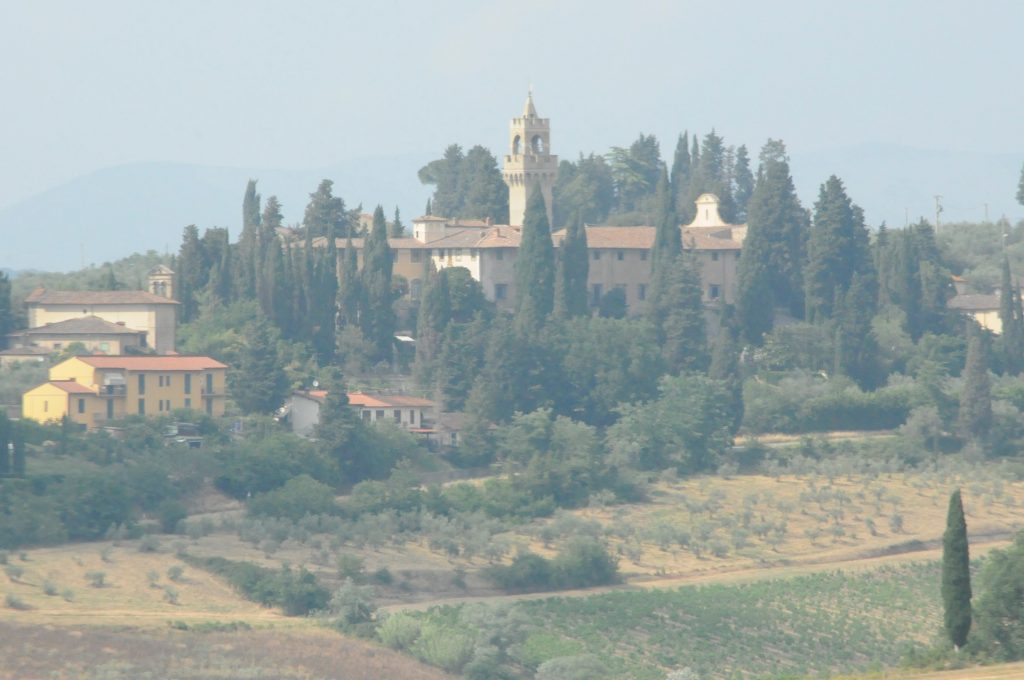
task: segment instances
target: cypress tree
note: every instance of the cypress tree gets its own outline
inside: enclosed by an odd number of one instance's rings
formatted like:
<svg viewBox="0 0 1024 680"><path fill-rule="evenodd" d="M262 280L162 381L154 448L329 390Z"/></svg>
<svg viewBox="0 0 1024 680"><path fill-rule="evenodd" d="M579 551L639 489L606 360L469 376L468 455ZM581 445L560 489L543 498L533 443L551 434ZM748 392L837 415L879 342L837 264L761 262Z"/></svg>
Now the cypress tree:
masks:
<svg viewBox="0 0 1024 680"><path fill-rule="evenodd" d="M673 204L677 215L685 215L688 211L688 206L683 204L689 199L689 191L692 173L692 167L689 146L689 136L687 130L678 139L674 155L670 179Z"/></svg>
<svg viewBox="0 0 1024 680"><path fill-rule="evenodd" d="M392 279L393 263L391 250L387 240L387 228L382 206L378 205L374 211L372 228L369 235L364 242L364 261L361 279L363 293L361 301L363 305L360 311L360 323L364 337L375 347L374 357L375 361L389 361L392 355L396 319L393 308Z"/></svg>
<svg viewBox="0 0 1024 680"><path fill-rule="evenodd" d="M649 315L660 339L663 339L663 325L668 307L664 299L668 293L673 268L677 266L682 249L681 232L671 198L667 175L663 170L655 193L657 212L655 239L651 252L651 282L647 302Z"/></svg>
<svg viewBox="0 0 1024 680"><path fill-rule="evenodd" d="M984 441L988 436L992 420L991 387L988 372L989 367L987 342L980 328L968 321L969 335L965 367L963 373L964 381L960 399L960 408L958 422L961 435L965 440Z"/></svg>
<svg viewBox="0 0 1024 680"><path fill-rule="evenodd" d="M405 229L400 217L400 210L396 205L393 221L390 226L389 231L389 236L393 238L401 238L405 236Z"/></svg>
<svg viewBox="0 0 1024 680"><path fill-rule="evenodd" d="M9 452L9 447L11 424L5 413L0 412L0 477L8 476L11 472L11 464Z"/></svg>
<svg viewBox="0 0 1024 680"><path fill-rule="evenodd" d="M226 228L212 228L207 229L202 240L203 251L206 256L210 268L206 291L211 299L222 304L228 304L232 298L232 252L229 233Z"/></svg>
<svg viewBox="0 0 1024 680"><path fill-rule="evenodd" d="M448 286L448 278L443 270L439 272L430 272L427 277L427 281L418 311L415 367L419 385L432 386L435 380L436 364L440 354L445 330L451 318L451 301Z"/></svg>
<svg viewBox="0 0 1024 680"><path fill-rule="evenodd" d="M1024 166L1022 166L1020 178L1016 195L1017 202L1024 206Z"/></svg>
<svg viewBox="0 0 1024 680"><path fill-rule="evenodd" d="M338 313L338 297L339 293L337 240L334 226L329 226L326 234L327 246L314 260L314 286L313 315L315 319L312 339L320 366L328 364L334 357L336 346L336 333Z"/></svg>
<svg viewBox="0 0 1024 680"><path fill-rule="evenodd" d="M195 225L189 225L184 228L182 240L177 262L177 281L178 285L177 296L180 306L181 322L191 321L197 315L198 307L197 295L205 287L209 273L209 268L205 260L202 245L200 241L198 229Z"/></svg>
<svg viewBox="0 0 1024 680"><path fill-rule="evenodd" d="M310 200L305 210L303 224L305 230L315 237L320 236L325 236L330 232L338 234L345 233L347 226L346 206L342 198L333 196L333 180L323 179L315 192L309 194Z"/></svg>
<svg viewBox="0 0 1024 680"><path fill-rule="evenodd" d="M760 344L762 336L772 329L775 306L787 308L793 316L802 317L804 305L803 265L806 250L807 216L797 198L784 147L781 141L768 140L761 153L761 164L753 192L747 206L748 235L743 245L743 255L738 266L737 312L739 325L745 338L751 343Z"/></svg>
<svg viewBox="0 0 1024 680"><path fill-rule="evenodd" d="M946 528L943 537L943 549L941 591L944 608L944 628L950 640L957 650L963 647L967 640L972 621L971 602L972 596L967 531L960 489L951 494L949 503Z"/></svg>
<svg viewBox="0 0 1024 680"><path fill-rule="evenodd" d="M836 312L835 347L835 372L849 376L863 389L871 390L878 386L882 377L878 359L879 349L872 325L877 296L869 276L856 273L847 292L843 296Z"/></svg>
<svg viewBox="0 0 1024 680"><path fill-rule="evenodd" d="M256 277L257 265L262 261L258 256L259 230L261 218L260 196L256 191L256 180L250 179L247 184L242 207L242 228L238 244L238 256L235 263L236 269L236 290L241 299L252 299L256 297Z"/></svg>
<svg viewBox="0 0 1024 680"><path fill-rule="evenodd" d="M287 381L277 349L277 334L270 326L267 320L261 316L245 326L245 344L240 353L237 370L231 372L232 392L235 401L244 413L269 413L281 406L287 387Z"/></svg>
<svg viewBox="0 0 1024 680"><path fill-rule="evenodd" d="M339 324L344 325L358 323L361 304L361 283L358 268L358 254L350 233L346 239L345 251L342 255L341 280L338 291Z"/></svg>
<svg viewBox="0 0 1024 680"><path fill-rule="evenodd" d="M589 270L589 256L585 226L578 210L576 214L567 227L565 236L560 245L558 262L554 308L556 317L563 319L578 316L585 316L589 314L587 281Z"/></svg>
<svg viewBox="0 0 1024 680"><path fill-rule="evenodd" d="M745 144L737 148L735 159L735 166L733 172L734 196L736 208L736 221L742 223L747 222L747 208L754 189L754 177L751 170L749 154Z"/></svg>
<svg viewBox="0 0 1024 680"><path fill-rule="evenodd" d="M805 311L809 321L820 322L833 317L835 301L842 299L850 285L855 273L867 273L871 266L868 232L863 222L863 213L848 197L840 179L833 175L821 186L815 208L813 226L808 244L807 263L805 270Z"/></svg>
<svg viewBox="0 0 1024 680"><path fill-rule="evenodd" d="M1002 277L1000 291L1000 306L999 315L1002 325L1002 331L999 343L1003 360L1004 370L1011 375L1017 376L1024 367L1024 327L1020 310L1020 302L1019 289L1015 290L1012 279L1008 258L1004 254L1002 266Z"/></svg>
<svg viewBox="0 0 1024 680"><path fill-rule="evenodd" d="M266 202L257 234L253 269L255 277L256 297L267 317L273 319L274 315L275 282L283 277L284 262L277 236L277 228L281 226L283 218L280 212L280 205L275 196L270 196Z"/></svg>
<svg viewBox="0 0 1024 680"><path fill-rule="evenodd" d="M0 338L4 337L9 333L14 331L15 321L12 300L12 286L9 276L4 272L0 270Z"/></svg>
<svg viewBox="0 0 1024 680"><path fill-rule="evenodd" d="M20 424L13 424L11 431L11 436L13 452L12 459L12 470L14 475L20 477L24 477L26 473L26 453L24 435Z"/></svg>
<svg viewBox="0 0 1024 680"><path fill-rule="evenodd" d="M712 349L711 359L708 376L713 379L724 383L729 394L731 403L730 409L733 416L733 435L737 432L741 424L744 413L743 390L743 382L739 359L740 350L737 341L737 331L734 327L734 322L730 314L726 311L722 316L720 329Z"/></svg>
<svg viewBox="0 0 1024 680"><path fill-rule="evenodd" d="M545 204L539 185L534 185L528 199L523 221L521 242L515 265L516 295L516 326L522 330L536 330L542 326L546 317L553 311L555 270L554 253Z"/></svg>
<svg viewBox="0 0 1024 680"><path fill-rule="evenodd" d="M663 342L662 349L667 369L674 374L686 372L704 372L708 366L707 333L703 307L700 268L696 255L688 252L679 255L667 273L666 287L659 304L662 308L662 326Z"/></svg>

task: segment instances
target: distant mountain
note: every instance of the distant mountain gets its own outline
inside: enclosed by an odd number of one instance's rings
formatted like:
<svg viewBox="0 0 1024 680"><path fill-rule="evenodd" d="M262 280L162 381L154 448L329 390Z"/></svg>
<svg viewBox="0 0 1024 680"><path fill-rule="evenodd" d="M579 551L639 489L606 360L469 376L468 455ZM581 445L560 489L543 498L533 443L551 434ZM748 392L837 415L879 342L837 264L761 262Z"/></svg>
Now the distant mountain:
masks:
<svg viewBox="0 0 1024 680"><path fill-rule="evenodd" d="M183 226L193 223L200 227L228 226L233 239L239 234L242 197L247 179L257 178L262 196L278 195L288 224L300 221L309 195L324 177L335 181L335 191L350 207L361 203L368 212L380 201L389 216L397 203L406 222L421 213L431 191L417 181L416 171L433 158L430 154L410 154L401 156L356 159L322 169L286 170L213 167L167 163L144 163L107 168L76 179L0 210L0 268L61 271L120 258L135 252L177 250ZM934 220L934 194L943 195L943 222L983 219L986 202L991 220L1006 215L1015 222L1024 212L1014 199L1024 153L989 154L915 149L890 145L865 145L807 153L792 152L792 169L800 198L809 209L814 203L819 185L832 173L842 177L853 200L864 208L869 224L874 227L884 220L895 228L923 216Z"/></svg>
<svg viewBox="0 0 1024 680"><path fill-rule="evenodd" d="M431 159L430 154L358 159L322 168L298 170L285 170L215 167L170 163L141 163L101 169L0 210L0 268L57 271L77 269L85 265L118 259L134 252L177 250L184 225L195 224L200 227L227 226L235 240L240 229L242 199L248 178L258 179L261 196L277 195L282 204L286 223L300 222L309 196L323 178L333 179L335 192L352 208L361 203L369 213L379 201L390 219L397 203L405 221L421 214L431 190L417 181L416 171Z"/></svg>

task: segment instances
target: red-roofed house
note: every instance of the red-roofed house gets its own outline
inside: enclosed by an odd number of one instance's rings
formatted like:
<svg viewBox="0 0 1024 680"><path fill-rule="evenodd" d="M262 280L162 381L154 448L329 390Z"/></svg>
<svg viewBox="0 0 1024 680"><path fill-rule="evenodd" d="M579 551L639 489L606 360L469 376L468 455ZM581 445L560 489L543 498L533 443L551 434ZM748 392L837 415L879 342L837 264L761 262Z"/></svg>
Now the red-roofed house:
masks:
<svg viewBox="0 0 1024 680"><path fill-rule="evenodd" d="M96 356L72 357L52 367L49 373L49 381L26 392L22 398L22 417L40 422L56 421L67 415L72 421L91 429L128 415L163 416L180 409L200 411L212 416L222 416L225 410L227 365L207 357L171 355L165 356Z"/></svg>
<svg viewBox="0 0 1024 680"><path fill-rule="evenodd" d="M358 410L360 418L367 423L387 422L395 424L411 432L419 434L432 434L435 405L431 400L405 395L373 395L360 392L351 392L347 394L350 407ZM283 410L284 415L295 434L307 437L312 435L320 421L320 408L326 399L328 393L324 390L295 390L289 398Z"/></svg>

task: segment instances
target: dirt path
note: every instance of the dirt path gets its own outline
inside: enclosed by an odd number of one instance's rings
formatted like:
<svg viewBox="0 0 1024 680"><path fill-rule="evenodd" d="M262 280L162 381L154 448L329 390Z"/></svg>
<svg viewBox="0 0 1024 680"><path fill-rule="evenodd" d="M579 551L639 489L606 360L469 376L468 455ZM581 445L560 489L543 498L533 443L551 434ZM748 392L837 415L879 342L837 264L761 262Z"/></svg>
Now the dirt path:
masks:
<svg viewBox="0 0 1024 680"><path fill-rule="evenodd" d="M556 597L586 597L610 592L651 589L669 589L690 585L746 583L795 577L826 571L858 572L877 568L885 565L919 561L933 561L941 558L941 548L931 542L918 544L922 548L881 555L870 553L861 556L844 559L814 558L796 564L749 568L725 568L714 572L684 573L661 577L638 577L629 579L623 584L596 588L489 596L470 596L382 606L382 611L422 611L435 606L480 602L493 603L535 600ZM1012 534L1008 532L975 538L970 545L972 556L983 555L996 548L1004 547L1011 542Z"/></svg>

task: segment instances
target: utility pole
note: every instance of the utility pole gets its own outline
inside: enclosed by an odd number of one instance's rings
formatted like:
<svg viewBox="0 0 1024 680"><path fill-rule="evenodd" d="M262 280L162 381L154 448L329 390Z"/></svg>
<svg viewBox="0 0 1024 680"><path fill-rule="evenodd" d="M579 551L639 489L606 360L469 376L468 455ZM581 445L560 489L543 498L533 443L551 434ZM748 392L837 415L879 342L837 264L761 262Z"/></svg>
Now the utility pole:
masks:
<svg viewBox="0 0 1024 680"><path fill-rule="evenodd" d="M940 229L940 215L943 211L943 207L941 203L942 197L941 195L934 195L935 203L935 230L937 234Z"/></svg>

